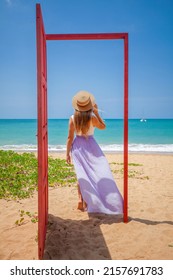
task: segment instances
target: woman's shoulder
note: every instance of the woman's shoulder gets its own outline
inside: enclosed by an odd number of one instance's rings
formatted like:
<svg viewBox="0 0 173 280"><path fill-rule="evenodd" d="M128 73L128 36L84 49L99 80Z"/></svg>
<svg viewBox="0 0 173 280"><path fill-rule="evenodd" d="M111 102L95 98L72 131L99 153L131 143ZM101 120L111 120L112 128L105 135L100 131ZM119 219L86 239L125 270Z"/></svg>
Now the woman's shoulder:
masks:
<svg viewBox="0 0 173 280"><path fill-rule="evenodd" d="M74 125L74 115L71 115L69 118L69 124Z"/></svg>

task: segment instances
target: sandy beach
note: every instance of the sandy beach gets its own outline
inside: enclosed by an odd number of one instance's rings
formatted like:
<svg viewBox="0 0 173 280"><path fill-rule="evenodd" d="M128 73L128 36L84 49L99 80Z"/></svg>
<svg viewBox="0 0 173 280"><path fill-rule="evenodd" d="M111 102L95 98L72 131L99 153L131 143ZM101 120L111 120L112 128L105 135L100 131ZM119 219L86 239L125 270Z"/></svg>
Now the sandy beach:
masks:
<svg viewBox="0 0 173 280"><path fill-rule="evenodd" d="M49 221L45 248L44 259L85 259L102 260L106 259L110 260L123 259L121 260L135 259L140 260L144 259L169 260L173 260L173 155L157 154L130 154L129 157L129 221L126 225L121 217L117 217L97 214L89 215L76 209L78 199L76 186L70 186L50 188L49 193ZM20 219L20 211L28 212L32 213L37 212L37 192L33 197L28 199L14 201L1 199L0 204L0 212L1 216L0 223L0 259L15 260L38 259L37 250L37 223L31 222L31 218L25 214L22 225L16 225L15 222ZM123 195L123 177L122 170L123 154L106 154L109 163L117 184ZM65 154L56 154L50 154L50 156L55 157L65 158Z"/></svg>

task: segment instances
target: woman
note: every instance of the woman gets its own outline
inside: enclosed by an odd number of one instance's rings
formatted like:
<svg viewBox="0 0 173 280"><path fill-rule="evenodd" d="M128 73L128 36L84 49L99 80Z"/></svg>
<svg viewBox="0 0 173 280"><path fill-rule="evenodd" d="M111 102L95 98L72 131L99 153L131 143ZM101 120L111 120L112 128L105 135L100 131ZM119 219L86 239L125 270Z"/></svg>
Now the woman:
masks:
<svg viewBox="0 0 173 280"><path fill-rule="evenodd" d="M105 124L99 114L97 105L95 103L94 96L90 93L86 91L80 91L73 97L72 104L75 110L74 114L69 121L69 129L67 143L66 162L71 164L71 158L70 153L71 153L77 177L78 181L78 190L79 198L78 209L82 210L86 209L89 213L98 212L96 213L117 214L123 214L123 199L116 185L107 160L93 136L95 128L101 129L105 129ZM74 133L77 136L74 138Z"/></svg>

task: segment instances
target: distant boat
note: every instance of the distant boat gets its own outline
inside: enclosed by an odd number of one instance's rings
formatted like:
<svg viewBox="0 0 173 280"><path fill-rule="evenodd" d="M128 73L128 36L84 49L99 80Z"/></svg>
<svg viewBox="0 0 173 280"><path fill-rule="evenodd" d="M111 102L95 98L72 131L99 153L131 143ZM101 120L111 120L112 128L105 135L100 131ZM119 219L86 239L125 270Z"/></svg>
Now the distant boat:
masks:
<svg viewBox="0 0 173 280"><path fill-rule="evenodd" d="M140 122L146 122L147 120L142 118L141 120L140 118Z"/></svg>

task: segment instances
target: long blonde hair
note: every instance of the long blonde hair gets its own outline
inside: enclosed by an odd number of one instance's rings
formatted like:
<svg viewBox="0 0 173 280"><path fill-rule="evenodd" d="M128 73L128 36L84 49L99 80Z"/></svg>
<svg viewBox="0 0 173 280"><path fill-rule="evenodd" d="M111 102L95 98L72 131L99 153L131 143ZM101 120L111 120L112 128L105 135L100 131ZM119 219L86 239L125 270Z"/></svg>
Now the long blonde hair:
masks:
<svg viewBox="0 0 173 280"><path fill-rule="evenodd" d="M81 132L83 136L84 135L87 135L87 133L89 129L91 121L92 114L92 110L86 111L78 111L76 110L74 114L74 121L75 129L77 133Z"/></svg>

